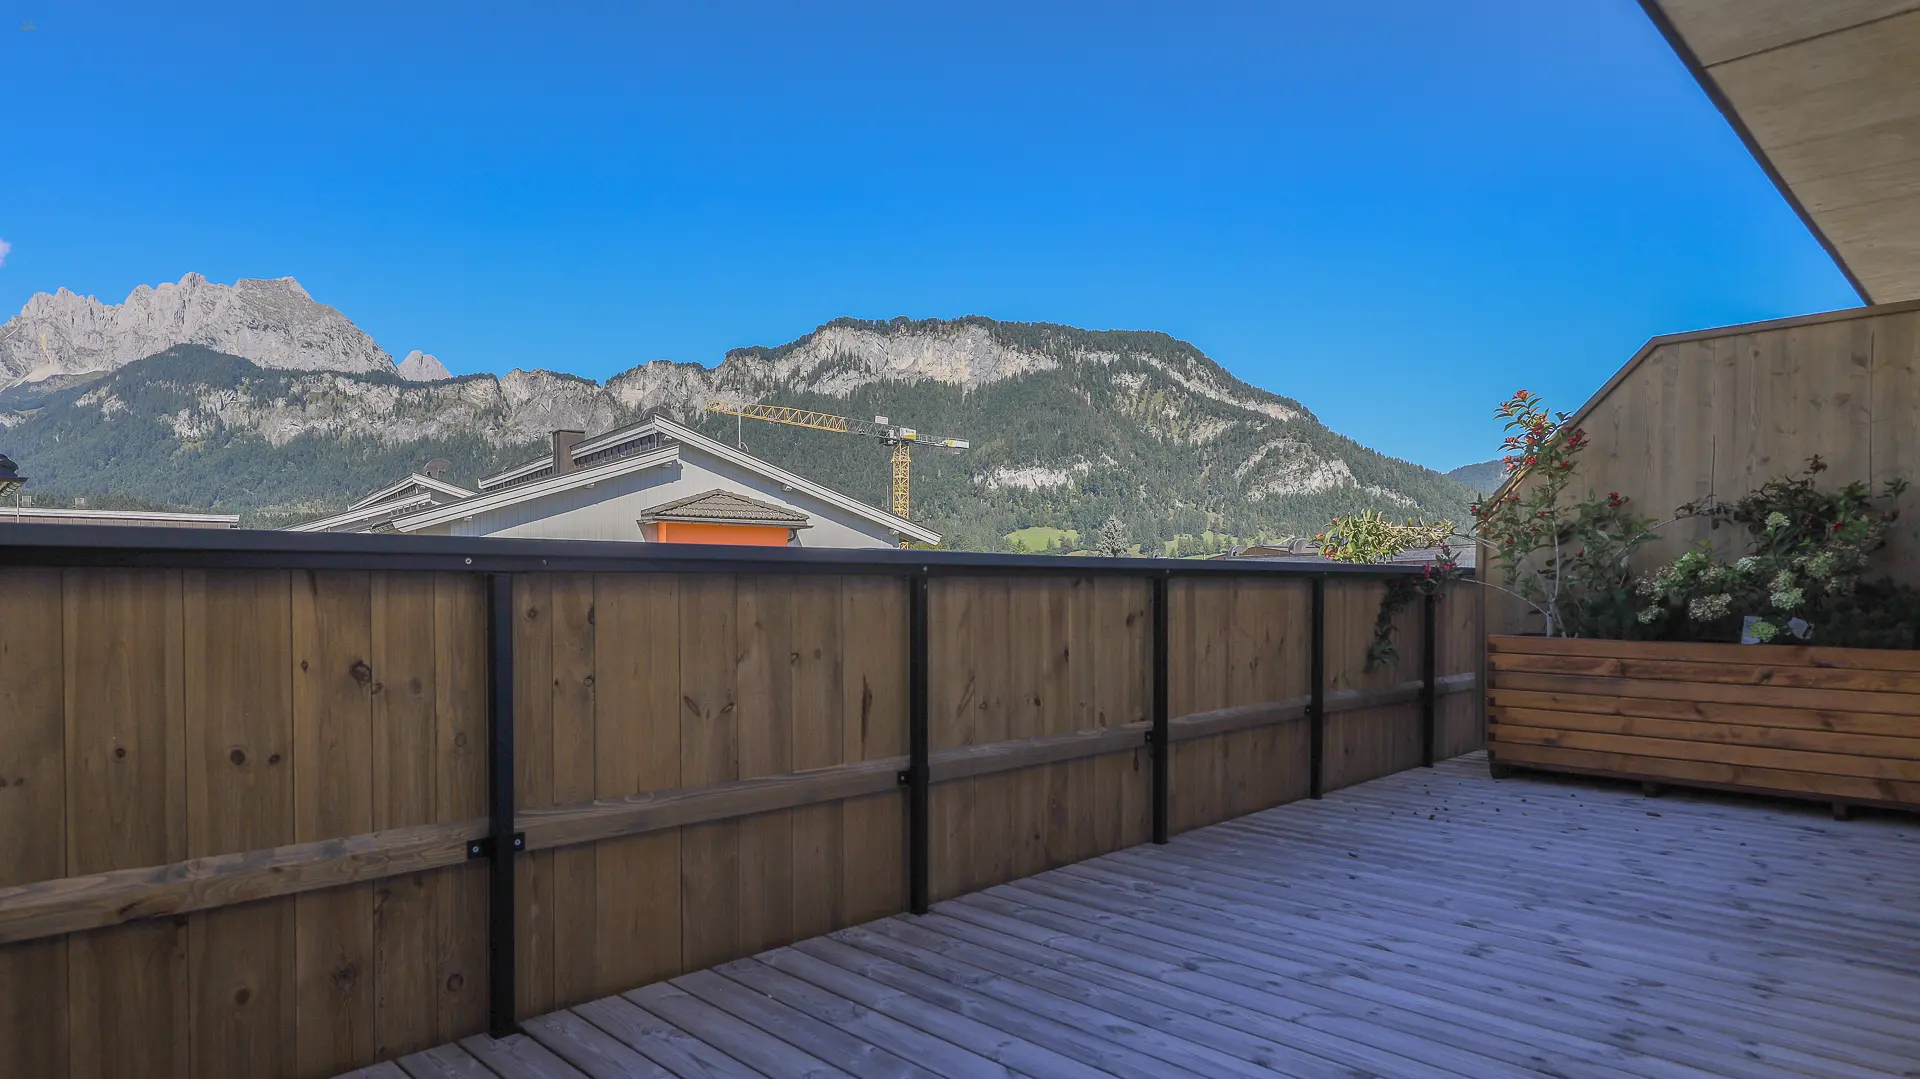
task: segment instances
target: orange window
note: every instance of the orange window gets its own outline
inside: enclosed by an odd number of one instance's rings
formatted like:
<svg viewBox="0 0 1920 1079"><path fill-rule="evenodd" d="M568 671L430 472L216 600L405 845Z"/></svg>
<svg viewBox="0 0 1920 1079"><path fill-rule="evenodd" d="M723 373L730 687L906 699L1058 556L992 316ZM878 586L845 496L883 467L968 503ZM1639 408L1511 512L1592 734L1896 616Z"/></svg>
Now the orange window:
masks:
<svg viewBox="0 0 1920 1079"><path fill-rule="evenodd" d="M739 525L660 521L655 525L658 542L700 544L767 546L788 546L790 529L780 526Z"/></svg>

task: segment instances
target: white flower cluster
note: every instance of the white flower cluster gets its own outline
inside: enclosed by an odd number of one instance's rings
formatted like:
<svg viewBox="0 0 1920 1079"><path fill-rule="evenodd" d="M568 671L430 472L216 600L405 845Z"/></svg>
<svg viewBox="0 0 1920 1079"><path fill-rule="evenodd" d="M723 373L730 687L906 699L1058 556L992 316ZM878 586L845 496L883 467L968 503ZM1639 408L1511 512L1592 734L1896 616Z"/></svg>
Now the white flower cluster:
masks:
<svg viewBox="0 0 1920 1079"><path fill-rule="evenodd" d="M1695 621L1712 621L1726 616L1730 611L1732 599L1731 595L1726 593L1718 593L1710 595L1695 597L1689 602L1688 609L1689 618Z"/></svg>

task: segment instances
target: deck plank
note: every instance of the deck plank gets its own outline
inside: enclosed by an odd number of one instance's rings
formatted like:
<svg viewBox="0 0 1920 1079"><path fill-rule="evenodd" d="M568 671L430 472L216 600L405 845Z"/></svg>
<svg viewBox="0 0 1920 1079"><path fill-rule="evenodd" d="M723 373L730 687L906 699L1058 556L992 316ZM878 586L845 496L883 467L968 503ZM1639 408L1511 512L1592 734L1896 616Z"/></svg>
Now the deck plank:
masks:
<svg viewBox="0 0 1920 1079"><path fill-rule="evenodd" d="M1892 1079L1920 1073L1920 826L1896 814L1830 821L1820 807L1682 790L1651 799L1635 784L1530 774L1495 782L1478 753L1266 811L947 900L924 916L897 915L529 1021L527 1037L446 1047L352 1079L752 1079L801 1075L821 1079L1104 1079L1286 1075L1304 1079Z"/></svg>
<svg viewBox="0 0 1920 1079"><path fill-rule="evenodd" d="M396 1063L410 1079L500 1079L496 1074L457 1045L445 1045L399 1058Z"/></svg>

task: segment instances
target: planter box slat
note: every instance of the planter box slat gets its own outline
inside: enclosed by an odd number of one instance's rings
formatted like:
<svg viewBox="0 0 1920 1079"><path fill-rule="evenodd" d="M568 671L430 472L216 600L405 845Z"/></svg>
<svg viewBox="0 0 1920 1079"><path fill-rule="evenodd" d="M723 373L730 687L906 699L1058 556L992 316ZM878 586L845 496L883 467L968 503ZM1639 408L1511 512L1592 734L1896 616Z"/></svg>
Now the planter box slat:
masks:
<svg viewBox="0 0 1920 1079"><path fill-rule="evenodd" d="M1920 808L1920 653L1804 647L1580 640L1495 636L1489 638L1489 751L1495 764L1628 777L1833 801Z"/></svg>
<svg viewBox="0 0 1920 1079"><path fill-rule="evenodd" d="M1694 761L1685 761L1542 746L1514 744L1499 752L1499 761L1529 767L1632 779L1651 780L1797 798L1908 808L1920 807L1920 784L1815 774Z"/></svg>
<svg viewBox="0 0 1920 1079"><path fill-rule="evenodd" d="M1489 717L1499 724L1520 727L1572 730L1725 745L1743 745L1779 749L1920 761L1920 737L1889 737L1772 726L1662 719L1638 716L1552 711L1515 707L1493 707Z"/></svg>
<svg viewBox="0 0 1920 1079"><path fill-rule="evenodd" d="M1657 681L1677 681L1920 694L1920 673L1874 669L1848 669L1828 667L1783 666L1765 662L1692 661L1668 659L1535 654L1531 653L1494 653L1489 662L1495 671L1529 672L1634 678Z"/></svg>
<svg viewBox="0 0 1920 1079"><path fill-rule="evenodd" d="M1920 716L1920 695L1909 695L1837 690L1813 690L1788 687L1739 685L1720 683L1668 682L1626 678L1495 671L1491 679L1495 687L1574 692L1603 695L1784 707L1823 708L1906 716Z"/></svg>
<svg viewBox="0 0 1920 1079"><path fill-rule="evenodd" d="M1920 737L1920 721L1905 716L1828 710L1724 704L1715 702L1670 700L1510 689L1497 686L1489 693L1489 706L1644 717L1656 719L1697 720L1894 737Z"/></svg>
<svg viewBox="0 0 1920 1079"><path fill-rule="evenodd" d="M1497 725L1497 735L1491 740L1500 745L1523 743L1677 760L1696 761L1920 784L1920 761L1869 757L1842 753L1800 751L1721 742L1709 743L1685 740L1502 724Z"/></svg>
<svg viewBox="0 0 1920 1079"><path fill-rule="evenodd" d="M1678 643L1525 636L1490 636L1488 645L1494 653L1505 653L1657 659L1675 659L1674 649L1684 649L1688 659L1711 662L1762 663L1774 666L1798 666L1856 670L1884 670L1920 672L1920 650L1855 649L1794 645L1749 645L1693 642Z"/></svg>

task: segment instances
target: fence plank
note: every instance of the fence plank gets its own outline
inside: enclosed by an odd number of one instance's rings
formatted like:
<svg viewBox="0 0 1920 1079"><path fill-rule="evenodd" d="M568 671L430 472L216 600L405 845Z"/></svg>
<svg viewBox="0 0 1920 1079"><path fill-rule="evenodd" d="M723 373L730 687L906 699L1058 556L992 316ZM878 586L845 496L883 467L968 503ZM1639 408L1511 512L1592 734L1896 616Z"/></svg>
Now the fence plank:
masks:
<svg viewBox="0 0 1920 1079"><path fill-rule="evenodd" d="M434 575L434 607L436 772L435 781L436 818L444 823L486 816L487 738L487 664L485 580L474 576L445 573ZM485 1029L487 1018L487 875L484 863L474 862L434 874L436 978L438 989L435 1042L451 1041Z"/></svg>
<svg viewBox="0 0 1920 1079"><path fill-rule="evenodd" d="M804 770L837 766L845 759L844 667L841 577L798 577L791 581L792 768ZM797 940L824 934L847 924L843 880L845 812L842 800L794 809L791 815L791 877L789 891L793 935Z"/></svg>
<svg viewBox="0 0 1920 1079"><path fill-rule="evenodd" d="M361 834L373 829L371 582L367 572L296 573L292 590L292 717L293 841L301 843ZM373 994L373 897L371 884L355 884L299 896L294 900L295 944L296 1075L335 1075L371 1059L374 1043Z"/></svg>
<svg viewBox="0 0 1920 1079"><path fill-rule="evenodd" d="M981 581L964 578L942 578L929 581L928 641L928 700L930 753L973 744L987 703L982 694L991 688L982 681L977 649L994 647L994 641L978 638L975 609ZM929 897L936 902L962 893L971 885L974 861L976 782L970 779L932 789L929 796L930 828Z"/></svg>
<svg viewBox="0 0 1920 1079"><path fill-rule="evenodd" d="M681 601L679 580L674 576L602 574L595 580L596 794L605 798L671 790L682 786ZM598 982L592 997L676 975L682 970L681 834L674 831L607 841L596 845L595 938L598 944Z"/></svg>
<svg viewBox="0 0 1920 1079"><path fill-rule="evenodd" d="M62 582L59 570L11 569L0 573L0 595L5 595L6 613L0 620L0 661L6 668L0 682L0 837L0 887L58 879L67 875L67 828L65 755ZM67 943L53 938L0 948L0 1059L23 1075L61 1079L69 1073Z"/></svg>
<svg viewBox="0 0 1920 1079"><path fill-rule="evenodd" d="M432 578L426 575L382 572L372 576L370 638L375 685L372 703L372 765L373 827L379 830L419 827L435 822L435 694ZM430 873L418 872L379 881L374 888L374 1055L386 1059L434 1045L436 987L434 952L437 929Z"/></svg>
<svg viewBox="0 0 1920 1079"><path fill-rule="evenodd" d="M694 575L683 579L680 588L680 684L682 699L682 785L695 787L739 778L740 732L736 659L738 646L735 577L719 575ZM683 969L703 968L739 955L740 821L724 820L682 828L681 879L683 908L691 914L682 924Z"/></svg>
<svg viewBox="0 0 1920 1079"><path fill-rule="evenodd" d="M195 857L239 853L296 842L293 703L292 586L286 572L190 573L186 588L186 702L191 748L188 771L189 853ZM211 1079L287 1075L296 1071L296 933L294 901L283 898L256 904L211 910L190 920L193 1076Z"/></svg>
<svg viewBox="0 0 1920 1079"><path fill-rule="evenodd" d="M848 761L904 757L906 750L908 703L908 600L904 579L848 576L842 583L845 712ZM901 911L906 907L905 797L897 791L851 800L844 807L845 824L843 886L848 921L855 924Z"/></svg>
<svg viewBox="0 0 1920 1079"><path fill-rule="evenodd" d="M793 769L793 577L741 577L737 584L735 673L737 697L738 749L737 779L785 774ZM778 810L742 819L738 824L739 862L738 893L740 948L752 953L793 941L793 821L789 810Z"/></svg>
<svg viewBox="0 0 1920 1079"><path fill-rule="evenodd" d="M555 670L554 586L558 575L517 574L512 577L511 620L512 627L515 800L516 813L553 804L556 763L555 709L563 690ZM549 851L521 854L515 867L515 1015L524 1018L554 1010L555 962L554 870L557 855ZM590 787L580 800L591 799Z"/></svg>
<svg viewBox="0 0 1920 1079"><path fill-rule="evenodd" d="M591 574L554 575L549 582L548 681L533 688L543 693L550 712L551 782L546 792L550 804L571 804L597 796L599 686L597 676L597 582ZM543 892L550 944L541 960L552 963L552 1007L562 1007L594 998L601 990L599 944L593 932L598 920L598 846L584 845L554 852L540 862L532 883Z"/></svg>

